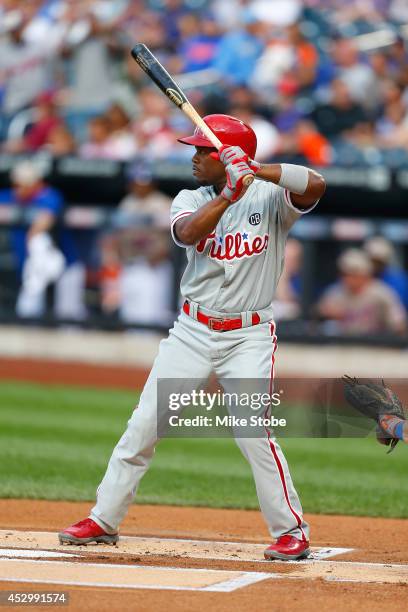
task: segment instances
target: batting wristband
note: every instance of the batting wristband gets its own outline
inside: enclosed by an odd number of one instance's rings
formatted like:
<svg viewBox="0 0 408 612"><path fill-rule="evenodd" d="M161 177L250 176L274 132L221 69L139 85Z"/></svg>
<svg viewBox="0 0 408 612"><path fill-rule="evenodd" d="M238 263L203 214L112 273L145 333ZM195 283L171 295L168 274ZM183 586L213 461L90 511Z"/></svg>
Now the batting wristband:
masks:
<svg viewBox="0 0 408 612"><path fill-rule="evenodd" d="M396 416L392 415L382 415L379 420L379 424L382 429L385 432L393 438L397 438L403 440L404 430L404 425L406 421Z"/></svg>
<svg viewBox="0 0 408 612"><path fill-rule="evenodd" d="M404 440L404 421L401 421L395 428L395 437L397 437L399 439Z"/></svg>
<svg viewBox="0 0 408 612"><path fill-rule="evenodd" d="M306 167L298 165L282 163L281 166L281 175L278 185L295 194L302 195L306 192L309 180L309 171Z"/></svg>
<svg viewBox="0 0 408 612"><path fill-rule="evenodd" d="M261 168L261 164L252 159L247 156L246 155L246 160L245 160L247 164L256 175Z"/></svg>

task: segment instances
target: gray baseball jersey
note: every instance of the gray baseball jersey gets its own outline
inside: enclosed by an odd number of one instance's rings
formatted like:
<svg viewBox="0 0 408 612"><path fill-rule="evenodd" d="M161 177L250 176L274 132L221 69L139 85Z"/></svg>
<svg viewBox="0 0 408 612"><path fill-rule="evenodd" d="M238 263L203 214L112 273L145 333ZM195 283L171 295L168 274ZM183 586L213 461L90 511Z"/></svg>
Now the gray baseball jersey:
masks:
<svg viewBox="0 0 408 612"><path fill-rule="evenodd" d="M173 238L178 245L187 248L187 265L181 281L181 292L184 297L197 303L210 310L233 313L270 309L283 267L284 251L288 231L295 221L305 212L294 207L288 191L270 182L255 180L241 199L227 209L213 232L195 246L187 247L178 241L174 233L174 226L177 221L193 213L203 205L217 197L213 187L201 187L195 190L182 190L173 201L171 212Z"/></svg>

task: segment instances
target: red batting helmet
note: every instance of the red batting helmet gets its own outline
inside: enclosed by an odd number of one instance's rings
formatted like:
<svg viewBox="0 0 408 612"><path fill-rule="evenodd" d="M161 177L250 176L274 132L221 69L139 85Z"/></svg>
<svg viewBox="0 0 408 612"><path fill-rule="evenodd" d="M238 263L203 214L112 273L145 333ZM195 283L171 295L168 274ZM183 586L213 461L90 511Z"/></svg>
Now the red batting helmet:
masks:
<svg viewBox="0 0 408 612"><path fill-rule="evenodd" d="M240 146L251 159L255 157L257 145L257 139L255 133L251 127L242 121L232 116L221 114L212 114L204 117L204 121L208 125L223 144ZM213 145L197 126L193 135L178 139L179 142L200 147L213 147Z"/></svg>

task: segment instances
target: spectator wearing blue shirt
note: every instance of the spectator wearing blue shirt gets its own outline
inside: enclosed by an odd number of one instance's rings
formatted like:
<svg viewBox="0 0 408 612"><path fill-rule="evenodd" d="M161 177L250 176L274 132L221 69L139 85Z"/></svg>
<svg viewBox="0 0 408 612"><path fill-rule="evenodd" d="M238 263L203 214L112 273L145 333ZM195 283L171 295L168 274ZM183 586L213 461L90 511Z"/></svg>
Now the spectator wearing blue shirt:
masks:
<svg viewBox="0 0 408 612"><path fill-rule="evenodd" d="M408 311L408 276L406 272L394 263L395 259L395 252L391 243L381 236L377 236L368 240L364 245L364 249L369 256L372 262L375 276L394 290L397 294Z"/></svg>
<svg viewBox="0 0 408 612"><path fill-rule="evenodd" d="M229 32L221 39L213 64L213 68L218 71L224 80L231 85L247 85L254 71L255 66L265 47L265 43L263 36L265 29L265 24L258 19L249 9L245 9L242 14L241 20L243 25L242 29Z"/></svg>
<svg viewBox="0 0 408 612"><path fill-rule="evenodd" d="M12 188L0 191L0 205L16 206L29 209L33 219L31 226L20 225L12 227L10 234L10 241L21 282L21 286L17 300L16 309L18 315L27 318L39 318L45 313L47 287L55 282L55 297L54 310L57 318L82 320L85 316L83 297L85 271L78 258L72 233L68 230L56 228L56 222L63 209L63 201L60 192L46 184L38 167L30 161L22 161L15 166L11 174ZM54 244L54 237L58 247Z"/></svg>
<svg viewBox="0 0 408 612"><path fill-rule="evenodd" d="M200 18L196 13L189 13L181 17L179 23L180 30L182 34L181 41L177 48L177 54L182 60L183 64L181 70L185 72L189 72L207 69L211 67L216 54L218 45L221 38L218 30L217 25L210 15L204 15Z"/></svg>
<svg viewBox="0 0 408 612"><path fill-rule="evenodd" d="M164 26L166 37L165 46L171 49L175 49L180 41L180 37L179 22L181 17L189 13L188 9L186 7L183 0L164 0L162 11L163 26Z"/></svg>

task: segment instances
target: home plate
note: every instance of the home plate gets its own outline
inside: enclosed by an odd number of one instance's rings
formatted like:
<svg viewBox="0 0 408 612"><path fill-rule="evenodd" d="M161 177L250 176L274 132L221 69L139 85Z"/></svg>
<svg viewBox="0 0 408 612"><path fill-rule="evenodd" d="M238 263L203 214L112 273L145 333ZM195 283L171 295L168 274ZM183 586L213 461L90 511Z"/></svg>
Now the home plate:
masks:
<svg viewBox="0 0 408 612"><path fill-rule="evenodd" d="M137 589L164 589L198 591L229 592L272 577L269 573L198 569L170 568L106 564L78 563L65 562L0 559L0 581L99 587Z"/></svg>
<svg viewBox="0 0 408 612"><path fill-rule="evenodd" d="M39 549L44 550L85 552L88 556L95 552L105 552L111 555L123 554L147 556L176 557L213 560L272 563L265 560L263 554L266 544L262 544L239 542L226 542L184 539L144 537L121 536L117 546L97 544L85 546L74 546L60 545L56 533L44 532L0 531L0 547L20 547L26 549ZM327 548L312 548L312 555L311 560L320 560L329 558L352 551L351 548Z"/></svg>

